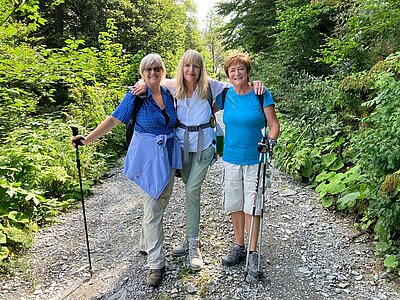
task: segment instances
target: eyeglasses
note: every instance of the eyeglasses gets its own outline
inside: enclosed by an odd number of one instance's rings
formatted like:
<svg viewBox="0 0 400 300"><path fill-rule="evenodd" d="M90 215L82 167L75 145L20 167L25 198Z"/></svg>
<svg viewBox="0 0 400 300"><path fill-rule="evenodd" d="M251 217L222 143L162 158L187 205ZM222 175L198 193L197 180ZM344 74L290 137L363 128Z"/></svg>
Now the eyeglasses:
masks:
<svg viewBox="0 0 400 300"><path fill-rule="evenodd" d="M152 70L157 73L159 73L161 71L161 67L148 67L150 68L146 68L145 70L147 73L151 73Z"/></svg>

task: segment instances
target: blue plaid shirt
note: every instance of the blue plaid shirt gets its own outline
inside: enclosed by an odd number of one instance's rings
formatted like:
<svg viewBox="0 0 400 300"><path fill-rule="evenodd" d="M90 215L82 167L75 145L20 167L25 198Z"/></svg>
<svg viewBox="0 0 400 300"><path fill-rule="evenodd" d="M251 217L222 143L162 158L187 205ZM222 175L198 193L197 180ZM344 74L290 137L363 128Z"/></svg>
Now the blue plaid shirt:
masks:
<svg viewBox="0 0 400 300"><path fill-rule="evenodd" d="M166 120L162 113L160 108L153 98L150 90L148 87L146 92L148 96L141 107L137 115L135 127L135 131L157 135L164 134L169 134L173 132L177 116L173 98L166 90L164 87L161 87L161 92L166 112L170 119L168 124L166 124ZM136 97L129 91L111 115L122 122L126 124L131 120L133 112L134 104ZM169 139L167 142L167 146L170 162L172 155L173 139Z"/></svg>

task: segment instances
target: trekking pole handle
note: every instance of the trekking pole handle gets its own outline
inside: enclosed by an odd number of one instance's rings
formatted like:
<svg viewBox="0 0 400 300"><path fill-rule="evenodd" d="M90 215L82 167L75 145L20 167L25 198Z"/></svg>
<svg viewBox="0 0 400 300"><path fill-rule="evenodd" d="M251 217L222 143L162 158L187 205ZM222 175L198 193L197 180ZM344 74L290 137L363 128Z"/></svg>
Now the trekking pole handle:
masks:
<svg viewBox="0 0 400 300"><path fill-rule="evenodd" d="M270 158L272 158L273 154L273 149L276 145L277 144L277 140L273 138L269 137L268 138L268 149Z"/></svg>
<svg viewBox="0 0 400 300"><path fill-rule="evenodd" d="M83 146L82 140L84 140L83 136L78 139L74 140L74 142L76 145L76 147L81 146ZM74 126L71 126L71 128L73 136L77 136L78 134L78 127Z"/></svg>
<svg viewBox="0 0 400 300"><path fill-rule="evenodd" d="M71 128L73 135L74 136L78 135L78 127L74 126L71 126Z"/></svg>

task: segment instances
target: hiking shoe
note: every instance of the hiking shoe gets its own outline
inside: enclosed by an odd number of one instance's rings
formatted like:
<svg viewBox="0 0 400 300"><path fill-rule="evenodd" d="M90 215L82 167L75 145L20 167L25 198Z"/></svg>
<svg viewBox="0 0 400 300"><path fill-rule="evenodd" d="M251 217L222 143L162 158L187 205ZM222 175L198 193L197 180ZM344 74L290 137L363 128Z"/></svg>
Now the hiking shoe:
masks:
<svg viewBox="0 0 400 300"><path fill-rule="evenodd" d="M225 256L222 260L222 264L225 266L229 266L227 267L233 266L238 264L246 258L246 251L244 246L236 245L235 245L228 254L229 255Z"/></svg>
<svg viewBox="0 0 400 300"><path fill-rule="evenodd" d="M187 254L189 251L189 245L187 239L186 239L179 244L180 245L175 246L172 250L172 255L175 257L183 256Z"/></svg>
<svg viewBox="0 0 400 300"><path fill-rule="evenodd" d="M199 247L199 240L195 239L197 240L189 240L189 253L188 258L191 269L196 271L200 270L203 266L203 262L201 253Z"/></svg>
<svg viewBox="0 0 400 300"><path fill-rule="evenodd" d="M165 272L165 267L164 267L160 269L149 269L147 277L147 283L149 286L156 287L161 283L163 276L164 270Z"/></svg>
<svg viewBox="0 0 400 300"><path fill-rule="evenodd" d="M249 254L248 269L249 274L254 277L258 277L259 273L258 262L258 256L257 252L253 251L255 252Z"/></svg>

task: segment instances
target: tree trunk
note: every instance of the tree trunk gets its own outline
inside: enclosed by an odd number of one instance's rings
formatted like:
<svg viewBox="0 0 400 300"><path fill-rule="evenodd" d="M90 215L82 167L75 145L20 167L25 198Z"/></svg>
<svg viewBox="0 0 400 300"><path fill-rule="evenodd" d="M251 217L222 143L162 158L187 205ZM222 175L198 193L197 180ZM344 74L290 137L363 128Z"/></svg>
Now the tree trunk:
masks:
<svg viewBox="0 0 400 300"><path fill-rule="evenodd" d="M63 35L64 17L64 15L63 4L59 4L61 5L56 6L55 11L55 30L56 34Z"/></svg>

